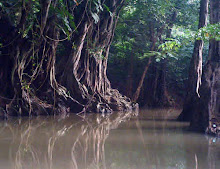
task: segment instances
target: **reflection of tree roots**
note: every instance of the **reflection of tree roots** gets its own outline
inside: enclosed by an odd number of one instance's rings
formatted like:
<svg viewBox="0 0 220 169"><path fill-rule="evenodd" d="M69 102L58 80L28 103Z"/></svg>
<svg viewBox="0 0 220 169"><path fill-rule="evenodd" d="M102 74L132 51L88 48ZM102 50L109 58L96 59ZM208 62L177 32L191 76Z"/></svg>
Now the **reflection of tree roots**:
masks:
<svg viewBox="0 0 220 169"><path fill-rule="evenodd" d="M82 168L99 168L106 169L105 154L105 142L108 137L110 130L117 128L120 123L130 119L133 115L137 115L136 112L129 112L127 113L115 113L104 117L100 114L92 114L80 119L73 123L71 117L61 120L54 119L52 120L43 120L39 118L23 122L19 125L12 124L8 124L8 126L13 133L13 145L16 149L14 154L12 153L12 158L15 169L36 168L45 168L52 169L57 168L57 162L61 161L65 158L67 168L71 168L75 169ZM57 161L57 156L59 157Z"/></svg>
<svg viewBox="0 0 220 169"><path fill-rule="evenodd" d="M101 168L104 169L108 167L106 167L105 158L105 142L109 135L110 130L113 129L117 128L120 123L124 121L129 119L132 115L136 115L135 114L130 112L128 113L118 113L116 116L112 117L113 115L103 118L100 114L96 115L96 119L86 119L87 123L87 125L81 127L81 132L74 143L74 144L71 151L73 168L79 168L77 164L78 160L77 159L76 154L80 154L78 149L76 148L80 147L84 155L81 160L81 164L84 163L83 169L84 168L92 168L97 169ZM96 120L96 123L93 122Z"/></svg>
<svg viewBox="0 0 220 169"><path fill-rule="evenodd" d="M31 138L37 129L42 126L45 122L40 122L37 124L33 124L32 121L28 121L21 126L17 129L21 131L21 134L18 130L16 133L13 133L13 141L16 142L16 138L17 138L16 134L20 133L18 134L20 134L19 140L20 142L18 146L18 149L15 155L15 163L14 168L17 169L21 169L25 168L26 164L26 163L30 163L34 166L39 166L40 162L39 156L37 150L32 144L32 140ZM12 127L13 126L8 126L11 128L11 132L13 130ZM27 157L29 158L26 158Z"/></svg>

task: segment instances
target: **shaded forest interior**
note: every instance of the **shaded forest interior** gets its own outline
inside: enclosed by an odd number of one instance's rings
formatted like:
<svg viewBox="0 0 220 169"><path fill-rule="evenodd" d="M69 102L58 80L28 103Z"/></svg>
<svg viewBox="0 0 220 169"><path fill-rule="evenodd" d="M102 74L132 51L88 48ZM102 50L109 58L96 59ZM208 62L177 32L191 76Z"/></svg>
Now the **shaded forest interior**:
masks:
<svg viewBox="0 0 220 169"><path fill-rule="evenodd" d="M38 0L9 0L5 1L0 0L0 116L6 118L10 115L16 116L31 115L61 114L65 116L68 112L81 113L89 112L108 113L115 111L129 111L138 108L137 102L141 107L184 107L178 120L191 121L191 127L204 132L208 126L207 133L220 134L220 126L215 127L220 118L220 42L220 11L220 0L156 0L84 0L80 1L74 0Z"/></svg>
<svg viewBox="0 0 220 169"><path fill-rule="evenodd" d="M142 106L152 107L165 106L182 106L186 89L190 63L193 52L195 36L198 30L199 14L199 1L169 1L169 4L165 1L133 1L128 4L121 13L116 29L113 43L110 51L110 55L108 65L108 76L114 88L118 88L121 92L131 98L133 97L138 87L146 67L148 65L148 69L144 75L144 79L139 96L136 100ZM208 42L206 39L204 50L204 64L206 60L208 52ZM149 59L152 62L149 64Z"/></svg>

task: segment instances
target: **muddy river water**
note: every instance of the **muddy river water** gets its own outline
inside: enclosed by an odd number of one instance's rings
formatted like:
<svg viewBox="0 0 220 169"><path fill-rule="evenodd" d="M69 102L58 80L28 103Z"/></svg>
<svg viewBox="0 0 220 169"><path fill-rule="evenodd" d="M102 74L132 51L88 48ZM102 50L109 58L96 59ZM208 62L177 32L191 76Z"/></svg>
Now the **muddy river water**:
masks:
<svg viewBox="0 0 220 169"><path fill-rule="evenodd" d="M78 115L71 115L65 119L58 117L41 117L23 118L19 119L15 118L11 118L7 121L0 121L0 169L96 169L190 169L220 169L220 139L199 133L195 133L188 130L189 123L178 122L174 120L180 112L180 110L168 109L156 109L154 110L142 110L138 113L115 113L104 117L100 114Z"/></svg>

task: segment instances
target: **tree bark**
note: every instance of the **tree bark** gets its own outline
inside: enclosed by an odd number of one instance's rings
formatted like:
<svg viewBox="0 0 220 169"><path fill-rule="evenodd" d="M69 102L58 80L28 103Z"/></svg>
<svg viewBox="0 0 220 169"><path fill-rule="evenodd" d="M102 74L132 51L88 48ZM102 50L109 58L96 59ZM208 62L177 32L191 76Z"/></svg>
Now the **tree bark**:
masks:
<svg viewBox="0 0 220 169"><path fill-rule="evenodd" d="M217 41L213 39L211 41L210 39L209 54L208 61L204 68L203 73L202 80L202 84L199 90L200 94L200 98L197 98L195 105L195 106L191 111L195 112L192 117L191 123L191 128L195 130L203 131L204 133L205 129L207 133L212 134L219 136L220 136L220 41ZM220 1L218 0L210 0L210 22L211 24L215 24L220 22L220 10L219 12L220 5Z"/></svg>
<svg viewBox="0 0 220 169"><path fill-rule="evenodd" d="M151 57L149 58L148 59L146 66L145 64L144 70L141 77L140 82L139 80L138 86L134 94L133 95L132 100L133 102L137 102L138 99L140 95L141 88L143 87L144 81L145 78L150 65L152 61L152 57ZM152 24L150 28L151 40L152 45L151 43L151 46L150 51L154 51L155 49L156 44L158 36L161 36L162 30L163 30L162 28L156 37L155 34L153 23Z"/></svg>
<svg viewBox="0 0 220 169"><path fill-rule="evenodd" d="M9 57L0 56L0 62L9 63L13 66L0 68L0 85L2 86L4 80L11 84L0 95L8 98L7 90L12 91L11 97L8 102L3 104L8 115L32 115L57 113L80 112L87 112L87 111L104 113L119 110L124 110L131 109L132 105L129 98L122 96L117 90L112 89L106 74L109 50L112 40L120 9L121 9L125 0L116 0L100 1L101 5L105 4L111 12L105 9L94 11L91 6L93 2L86 0L72 6L69 4L75 4L67 0L63 4L57 1L46 0L48 1L40 1L40 11L37 17L34 21L37 26L33 26L32 29L37 35L29 33L25 38L22 33L26 30L29 23L28 18L30 8L26 7L33 4L24 3L21 7L22 10L20 23L13 27L8 18L0 16L0 24L9 27L6 29L0 27L0 33L1 37L7 37L3 42L4 49ZM64 7L74 15L75 19L74 21L77 26L77 31L72 31L69 43L72 47L68 56L57 56L58 44L63 42L59 38L63 37L61 30L57 25L58 17L50 11L52 7L56 9L61 10L58 4L62 7L67 3L71 6ZM96 12L96 18L92 17L92 13ZM8 37L9 30L14 30ZM58 73L56 69L59 64L59 71Z"/></svg>
<svg viewBox="0 0 220 169"><path fill-rule="evenodd" d="M143 85L144 81L146 75L150 65L152 61L150 60L152 60L151 56L148 60L148 61L145 67L140 80L137 88L136 91L133 96L132 101L135 102L137 101L140 95L140 92Z"/></svg>
<svg viewBox="0 0 220 169"><path fill-rule="evenodd" d="M127 87L126 96L128 96L130 98L132 98L133 90L133 82L134 68L134 53L130 53L130 58L129 62L130 62L128 70L127 85L126 89Z"/></svg>
<svg viewBox="0 0 220 169"><path fill-rule="evenodd" d="M169 61L165 58L158 63L155 61L155 57L154 57L151 66L150 71L156 76L150 76L150 78L148 78L146 83L147 87L144 89L146 90L145 93L146 103L145 101L144 105L152 107L161 106L170 106L169 96L168 93L166 81L166 74L167 70L166 69L167 61ZM167 38L171 38L171 34L174 23L176 19L177 13L178 12L174 11L171 16L168 17L167 22L169 26L165 29L166 37ZM164 30L165 26L162 26L159 30L157 34L158 34L159 43L163 43L164 40L161 36Z"/></svg>
<svg viewBox="0 0 220 169"><path fill-rule="evenodd" d="M107 12L100 14L100 21L95 25L94 21L90 22L87 18L82 27L82 34L78 43L77 42L78 49L73 49L69 57L67 67L67 71L63 73L65 78L62 79L63 84L68 86L70 89L72 84L68 82L72 77L76 81L78 89L70 92L74 95L77 92L73 92L75 91L79 91L78 95L81 95L82 100L87 100L90 111L100 111L98 112L106 111L106 112L114 110L124 110L130 107L129 99L122 95L116 90L112 89L109 81L106 74L108 57L110 45L112 41L113 36L115 27L117 22L118 14L123 3L123 1L119 0L112 1L108 1L108 6L110 7L112 15ZM72 71L75 76L69 77L69 76Z"/></svg>
<svg viewBox="0 0 220 169"><path fill-rule="evenodd" d="M190 121L192 117L194 112L192 111L193 109L194 104L196 101L200 96L199 92L198 90L201 84L202 68L202 57L203 47L204 43L203 40L196 40L194 46L193 56L192 56L190 64L190 69L189 71L186 95L184 103L183 110L178 118L179 120L184 121ZM207 25L208 13L208 8L209 0L201 0L200 3L199 26L198 24L198 27L199 29Z"/></svg>

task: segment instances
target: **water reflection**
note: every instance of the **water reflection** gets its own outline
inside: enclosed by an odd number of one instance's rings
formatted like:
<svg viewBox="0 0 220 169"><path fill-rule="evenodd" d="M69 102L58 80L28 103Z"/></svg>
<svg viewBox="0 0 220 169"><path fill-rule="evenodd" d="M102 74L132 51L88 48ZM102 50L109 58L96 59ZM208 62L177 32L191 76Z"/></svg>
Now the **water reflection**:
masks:
<svg viewBox="0 0 220 169"><path fill-rule="evenodd" d="M129 113L120 113L104 117L99 114L94 115L89 115L83 118L75 115L73 115L68 118L61 120L58 118L49 117L45 118L41 117L30 119L11 120L3 125L1 128L0 147L1 145L1 163L3 168L13 168L17 169L32 168L40 168L38 169L46 168L50 169L59 168L75 168L73 169L82 168L107 168L105 162L105 142L111 129L115 129L123 121L127 121L137 113L131 112ZM3 161L4 158L9 161Z"/></svg>
<svg viewBox="0 0 220 169"><path fill-rule="evenodd" d="M7 122L0 122L0 169L7 169L11 168L20 169L59 169L61 168L70 169L157 169L176 168L191 169L217 169L220 164L220 143L218 139L210 137L200 134L192 133L186 130L189 124L187 123L181 123L171 120L179 113L172 110L150 110L141 112L138 117L136 112L130 113L120 113L109 115L106 118L98 114L91 114L85 117L81 117L74 115L62 120L56 117L51 117L23 118L19 120L15 120L11 119Z"/></svg>

